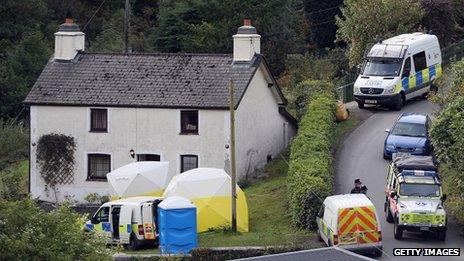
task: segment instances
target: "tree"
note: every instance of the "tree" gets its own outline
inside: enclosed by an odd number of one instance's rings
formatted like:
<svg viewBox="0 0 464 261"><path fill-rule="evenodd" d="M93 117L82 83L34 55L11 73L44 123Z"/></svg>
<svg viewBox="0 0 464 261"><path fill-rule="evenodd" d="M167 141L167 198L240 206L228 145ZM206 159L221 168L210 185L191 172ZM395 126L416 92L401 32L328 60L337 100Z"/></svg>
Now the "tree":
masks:
<svg viewBox="0 0 464 261"><path fill-rule="evenodd" d="M421 22L422 26L424 26L426 30L430 30L439 38L441 46L446 46L458 38L457 34L458 34L457 28L456 15L454 11L455 5L452 0L442 0L438 1L434 0L421 0L421 4L425 12L425 14Z"/></svg>
<svg viewBox="0 0 464 261"><path fill-rule="evenodd" d="M236 0L228 1L210 0L206 1L200 0L167 0L160 3L157 28L153 32L156 49L163 52L231 53L233 45L231 36L236 33L237 28L242 25L243 18L251 18L253 24L261 35L262 51L268 59L272 70L276 75L284 70L284 62L286 54L298 51L303 45L304 36L300 35L301 19L301 14L296 11L297 1L287 0L274 0L266 1L248 0L244 1Z"/></svg>
<svg viewBox="0 0 464 261"><path fill-rule="evenodd" d="M22 102L29 90L32 86L50 57L51 53L51 49L40 32L26 36L24 38L15 49L5 55L5 59L0 61L0 117L16 117L23 107Z"/></svg>
<svg viewBox="0 0 464 261"><path fill-rule="evenodd" d="M305 0L304 5L305 13L309 23L310 33L310 41L315 44L319 48L331 48L335 47L335 43L337 27L335 19L335 16L340 15L340 9L343 3L343 0L331 0L327 1L313 0Z"/></svg>
<svg viewBox="0 0 464 261"><path fill-rule="evenodd" d="M337 32L338 40L347 42L349 46L348 57L349 55L350 66L354 66L360 63L368 44L373 43L377 40L386 38L403 33L408 33L417 28L424 14L419 2L415 0L391 0L387 1L381 0L346 0L345 5L342 9L342 16L337 16L337 24L339 28Z"/></svg>

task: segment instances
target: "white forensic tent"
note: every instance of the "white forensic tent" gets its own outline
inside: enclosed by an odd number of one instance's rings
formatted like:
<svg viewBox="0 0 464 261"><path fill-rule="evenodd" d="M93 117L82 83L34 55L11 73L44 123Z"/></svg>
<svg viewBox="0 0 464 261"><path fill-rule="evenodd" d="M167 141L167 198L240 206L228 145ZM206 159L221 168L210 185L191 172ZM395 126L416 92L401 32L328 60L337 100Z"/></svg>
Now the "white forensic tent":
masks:
<svg viewBox="0 0 464 261"><path fill-rule="evenodd" d="M111 188L113 196L120 198L136 196L161 196L167 186L173 177L169 175L169 162L143 161L139 162L134 162L123 166L107 174L107 179Z"/></svg>
<svg viewBox="0 0 464 261"><path fill-rule="evenodd" d="M162 197L180 196L191 200L197 208L197 226L198 232L202 232L212 228L230 226L231 222L231 178L223 169L209 168L196 168L174 176L165 191ZM237 226L239 231L244 232L248 232L249 230L247 201L244 193L237 185Z"/></svg>

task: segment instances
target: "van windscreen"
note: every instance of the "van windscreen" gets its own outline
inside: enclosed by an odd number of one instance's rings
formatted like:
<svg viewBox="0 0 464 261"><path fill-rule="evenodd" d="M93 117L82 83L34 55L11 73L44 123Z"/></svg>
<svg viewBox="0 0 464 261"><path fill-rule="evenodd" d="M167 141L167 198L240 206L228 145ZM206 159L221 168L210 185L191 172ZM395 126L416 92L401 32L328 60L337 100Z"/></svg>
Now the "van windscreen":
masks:
<svg viewBox="0 0 464 261"><path fill-rule="evenodd" d="M398 76L400 72L401 64L401 60L393 59L370 59L366 61L366 62L363 69L363 73L361 74L368 76Z"/></svg>

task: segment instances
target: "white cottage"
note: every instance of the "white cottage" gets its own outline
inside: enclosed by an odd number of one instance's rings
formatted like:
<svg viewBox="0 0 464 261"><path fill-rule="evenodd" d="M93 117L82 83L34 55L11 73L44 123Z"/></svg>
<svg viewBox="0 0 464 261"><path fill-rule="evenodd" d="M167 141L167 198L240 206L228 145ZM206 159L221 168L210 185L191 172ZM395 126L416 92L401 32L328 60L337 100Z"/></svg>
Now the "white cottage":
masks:
<svg viewBox="0 0 464 261"><path fill-rule="evenodd" d="M109 187L105 177L108 172L131 162L149 160L170 162L169 170L173 175L197 167L211 167L229 169L230 137L228 84L231 79L235 84L237 171L240 179L262 167L288 145L296 130L296 121L285 109L286 101L269 68L264 57L260 53L260 37L248 19L233 37L234 54L176 54L166 53L148 54L84 53L84 33L68 18L55 35L55 53L46 66L24 101L30 108L30 191L33 197L38 197L43 200L55 200L55 195L48 194L37 163L36 143L43 134L60 133L74 137L77 147L75 153L74 182L57 186L57 196L59 201L69 196L80 201L89 193L109 194Z"/></svg>

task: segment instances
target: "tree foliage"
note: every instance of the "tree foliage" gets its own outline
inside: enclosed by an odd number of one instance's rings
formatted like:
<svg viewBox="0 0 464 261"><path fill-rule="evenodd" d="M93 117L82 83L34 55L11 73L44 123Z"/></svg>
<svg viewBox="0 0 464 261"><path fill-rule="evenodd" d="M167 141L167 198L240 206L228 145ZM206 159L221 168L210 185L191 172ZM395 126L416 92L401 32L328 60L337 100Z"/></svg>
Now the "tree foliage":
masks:
<svg viewBox="0 0 464 261"><path fill-rule="evenodd" d="M408 33L418 28L424 13L419 2L415 0L391 0L387 1L381 0L346 0L345 5L342 9L342 15L337 18L337 24L339 28L337 32L338 39L347 42L349 47L348 54L350 62L350 66L354 66L360 64L364 53L369 44L381 39L385 39L389 37L403 33Z"/></svg>
<svg viewBox="0 0 464 261"><path fill-rule="evenodd" d="M49 213L45 212L38 207L35 202L29 199L19 201L0 201L0 243L0 260L108 260L111 258L112 250L106 248L106 238L96 233L83 232L83 227L84 219L75 213L68 207L64 205Z"/></svg>
<svg viewBox="0 0 464 261"><path fill-rule="evenodd" d="M317 48L331 48L335 47L335 43L337 27L336 23L335 16L340 15L340 9L343 3L343 0L330 0L326 1L314 0L307 0L303 1L304 5L305 14L308 24L310 34L308 39L311 44L315 44Z"/></svg>

